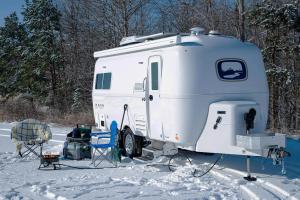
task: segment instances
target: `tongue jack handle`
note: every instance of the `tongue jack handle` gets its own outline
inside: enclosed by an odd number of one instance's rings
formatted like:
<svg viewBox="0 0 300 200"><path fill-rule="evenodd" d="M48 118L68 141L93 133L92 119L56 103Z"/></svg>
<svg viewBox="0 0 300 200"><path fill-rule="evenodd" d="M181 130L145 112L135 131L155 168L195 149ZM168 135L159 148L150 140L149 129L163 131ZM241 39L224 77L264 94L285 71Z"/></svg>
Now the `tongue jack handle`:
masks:
<svg viewBox="0 0 300 200"><path fill-rule="evenodd" d="M248 135L250 133L250 129L253 129L254 127L254 121L256 114L256 110L253 108L252 107L249 111L249 112L244 114L244 118L246 125L246 134Z"/></svg>

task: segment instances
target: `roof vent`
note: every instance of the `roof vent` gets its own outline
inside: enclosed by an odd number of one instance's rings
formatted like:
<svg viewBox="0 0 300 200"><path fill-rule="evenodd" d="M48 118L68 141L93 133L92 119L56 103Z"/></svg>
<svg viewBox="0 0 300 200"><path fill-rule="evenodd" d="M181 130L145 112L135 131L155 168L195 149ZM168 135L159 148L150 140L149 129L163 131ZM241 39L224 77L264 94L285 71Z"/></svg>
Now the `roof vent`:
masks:
<svg viewBox="0 0 300 200"><path fill-rule="evenodd" d="M209 35L222 35L216 30L210 30L209 33Z"/></svg>
<svg viewBox="0 0 300 200"><path fill-rule="evenodd" d="M200 27L194 27L190 29L191 33L191 35L196 36L205 34L205 29Z"/></svg>
<svg viewBox="0 0 300 200"><path fill-rule="evenodd" d="M121 43L120 41L120 46L123 46L131 44L139 43L144 42L148 40L152 40L164 38L177 35L176 33L169 33L161 32L163 33L159 33L146 36L131 36L122 38Z"/></svg>

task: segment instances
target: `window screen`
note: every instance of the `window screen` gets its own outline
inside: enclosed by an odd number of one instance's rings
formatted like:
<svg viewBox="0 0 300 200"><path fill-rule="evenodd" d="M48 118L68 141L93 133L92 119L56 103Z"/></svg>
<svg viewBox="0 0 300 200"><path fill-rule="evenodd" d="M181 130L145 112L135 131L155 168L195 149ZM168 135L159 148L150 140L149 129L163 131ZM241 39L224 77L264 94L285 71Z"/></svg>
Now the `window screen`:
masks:
<svg viewBox="0 0 300 200"><path fill-rule="evenodd" d="M111 83L111 78L112 74L110 73L99 73L101 74L97 74L96 78L96 82L95 89L110 89Z"/></svg>
<svg viewBox="0 0 300 200"><path fill-rule="evenodd" d="M158 90L158 63L156 62L152 63L151 64L151 76L152 90Z"/></svg>

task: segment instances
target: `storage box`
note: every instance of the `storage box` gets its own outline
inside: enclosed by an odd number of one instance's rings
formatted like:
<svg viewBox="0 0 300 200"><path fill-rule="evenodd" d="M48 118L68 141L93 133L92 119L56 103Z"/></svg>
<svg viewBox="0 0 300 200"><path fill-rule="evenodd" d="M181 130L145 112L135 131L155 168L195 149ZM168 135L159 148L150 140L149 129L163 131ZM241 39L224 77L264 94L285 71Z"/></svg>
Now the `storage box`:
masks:
<svg viewBox="0 0 300 200"><path fill-rule="evenodd" d="M64 158L69 159L80 160L86 158L90 159L91 157L91 148L89 144L90 143L78 142L65 142L63 152Z"/></svg>
<svg viewBox="0 0 300 200"><path fill-rule="evenodd" d="M265 133L261 134L257 134L241 135L237 135L236 138L237 146L240 147L250 150L260 150L267 149L271 146L285 147L286 140L285 135L281 134L277 134L269 135Z"/></svg>

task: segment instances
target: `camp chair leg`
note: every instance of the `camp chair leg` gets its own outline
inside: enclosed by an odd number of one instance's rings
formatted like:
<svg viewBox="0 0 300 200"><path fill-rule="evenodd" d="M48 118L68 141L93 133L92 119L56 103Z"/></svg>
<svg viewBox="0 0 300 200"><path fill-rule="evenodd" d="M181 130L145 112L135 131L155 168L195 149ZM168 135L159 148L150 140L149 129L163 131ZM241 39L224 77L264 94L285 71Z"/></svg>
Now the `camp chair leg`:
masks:
<svg viewBox="0 0 300 200"><path fill-rule="evenodd" d="M96 163L97 159L98 161L102 155L102 152L97 149L95 149L92 156L92 161L91 165L92 163L95 167L99 165L102 161L100 161L97 165ZM96 155L97 151L100 155Z"/></svg>
<svg viewBox="0 0 300 200"><path fill-rule="evenodd" d="M96 149L95 149L92 155L92 160L91 164L95 165L95 159Z"/></svg>
<svg viewBox="0 0 300 200"><path fill-rule="evenodd" d="M24 143L24 147L28 150L26 150L22 153L20 150L19 154L21 157L25 157L29 155L31 153L32 153L39 158L41 157L42 151L42 144L36 144L31 146L26 144L27 143ZM41 151L39 155L36 151L36 150L39 146L40 147L40 151Z"/></svg>
<svg viewBox="0 0 300 200"><path fill-rule="evenodd" d="M113 165L115 167L117 167L117 162L112 159L112 155L108 155L106 154L112 153L111 147L109 152L108 149L104 149L108 151L102 151L101 149L95 148L92 158L92 165L93 163L94 167L98 167L102 162L106 160L107 161Z"/></svg>
<svg viewBox="0 0 300 200"><path fill-rule="evenodd" d="M95 149L95 153L98 152L99 153L96 158L95 156L94 159L94 166L97 167L105 160L107 160L106 156L104 154L101 150L97 149ZM96 165L96 161L99 160L99 161ZM96 156L96 154L94 155Z"/></svg>

